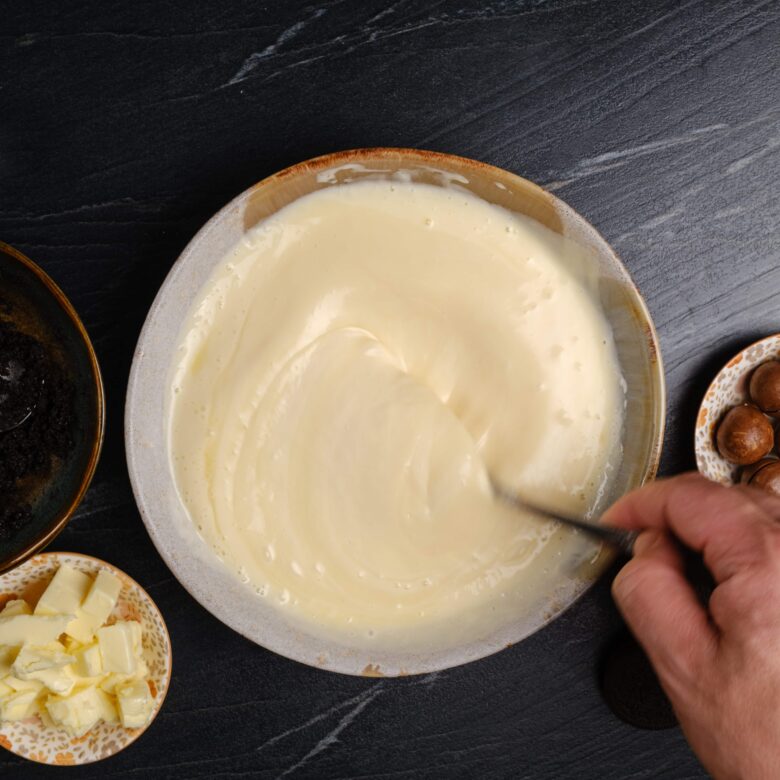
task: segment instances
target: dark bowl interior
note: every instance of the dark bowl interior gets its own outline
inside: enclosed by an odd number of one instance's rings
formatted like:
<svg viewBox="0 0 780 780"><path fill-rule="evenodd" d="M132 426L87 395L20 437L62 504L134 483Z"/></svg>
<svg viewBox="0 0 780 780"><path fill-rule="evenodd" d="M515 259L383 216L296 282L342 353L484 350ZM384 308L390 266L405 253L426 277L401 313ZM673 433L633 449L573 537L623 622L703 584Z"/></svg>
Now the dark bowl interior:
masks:
<svg viewBox="0 0 780 780"><path fill-rule="evenodd" d="M103 389L97 360L85 329L65 295L41 269L12 247L0 242L0 318L42 342L66 371L75 388L72 427L74 444L39 487L32 503L33 518L8 539L0 539L0 572L10 569L47 545L66 524L86 492L97 464L103 437L104 417ZM0 437L0 459L4 456Z"/></svg>

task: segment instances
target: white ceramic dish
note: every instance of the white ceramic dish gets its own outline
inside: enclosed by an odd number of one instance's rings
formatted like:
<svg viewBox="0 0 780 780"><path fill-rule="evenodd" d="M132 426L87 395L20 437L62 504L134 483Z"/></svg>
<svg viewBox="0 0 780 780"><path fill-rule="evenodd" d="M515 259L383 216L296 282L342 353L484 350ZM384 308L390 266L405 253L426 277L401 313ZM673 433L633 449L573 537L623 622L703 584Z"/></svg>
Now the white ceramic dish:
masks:
<svg viewBox="0 0 780 780"><path fill-rule="evenodd" d="M345 152L310 160L276 174L238 196L213 217L191 241L167 277L149 313L139 341L130 378L126 410L126 446L130 474L139 508L155 545L183 586L209 611L241 634L277 653L314 666L343 673L382 676L423 673L476 660L523 639L556 617L587 589L609 563L610 553L595 551L590 541L564 530L555 538L564 560L572 562L565 577L543 584L541 597L530 613L473 643L425 653L408 653L344 646L321 639L287 623L282 613L258 597L222 565L197 533L178 496L169 461L166 424L166 403L177 336L191 305L216 264L248 230L285 205L314 190L361 179L398 177L439 186L460 186L493 203L531 217L588 247L600 272L600 298L614 331L618 355L628 389L623 459L609 500L654 476L662 443L665 407L663 375L654 328L642 299L615 253L589 224L555 197L535 185L508 172L467 159L429 152L399 149L372 149Z"/></svg>
<svg viewBox="0 0 780 780"><path fill-rule="evenodd" d="M161 708L169 687L172 667L171 643L164 620L152 599L141 586L116 567L90 556L64 552L55 552L36 555L18 567L0 576L0 606L12 598L24 598L34 604L59 567L64 563L93 576L105 568L121 580L122 589L111 619L137 620L142 624L144 658L149 668L150 690L154 698L154 711L145 727L138 729L126 729L121 726L101 723L82 737L73 738L64 731L45 726L37 716L22 721L0 723L0 745L15 754L39 763L60 766L67 766L88 764L113 756L137 740L151 725Z"/></svg>

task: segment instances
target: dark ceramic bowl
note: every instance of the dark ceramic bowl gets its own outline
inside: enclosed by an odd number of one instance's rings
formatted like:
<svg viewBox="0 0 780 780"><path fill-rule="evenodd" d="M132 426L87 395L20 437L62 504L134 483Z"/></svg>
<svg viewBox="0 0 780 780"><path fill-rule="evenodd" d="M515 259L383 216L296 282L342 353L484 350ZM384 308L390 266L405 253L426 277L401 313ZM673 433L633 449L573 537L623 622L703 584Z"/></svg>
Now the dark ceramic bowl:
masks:
<svg viewBox="0 0 780 780"><path fill-rule="evenodd" d="M32 502L33 518L8 539L0 539L0 572L9 570L49 544L65 526L81 501L92 479L99 457L104 431L104 396L99 366L89 338L77 314L64 294L48 275L24 255L7 244L0 242L0 318L42 342L66 371L74 387L74 413L72 423L73 444L66 457L56 463L51 473L38 485Z"/></svg>

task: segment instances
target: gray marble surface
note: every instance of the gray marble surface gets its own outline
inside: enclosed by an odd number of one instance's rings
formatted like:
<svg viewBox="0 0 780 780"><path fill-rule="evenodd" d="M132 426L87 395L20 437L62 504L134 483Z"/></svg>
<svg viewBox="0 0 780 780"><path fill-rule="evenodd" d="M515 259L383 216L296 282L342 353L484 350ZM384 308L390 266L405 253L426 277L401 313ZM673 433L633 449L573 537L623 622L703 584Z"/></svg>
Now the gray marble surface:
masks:
<svg viewBox="0 0 780 780"><path fill-rule="evenodd" d="M105 453L88 497L54 547L97 555L119 565L148 589L167 617L174 645L174 677L165 707L152 729L132 748L103 764L70 772L80 778L405 778L420 777L652 779L705 777L679 731L642 732L617 722L600 699L595 675L599 652L620 625L605 580L554 624L517 647L465 668L399 681L354 679L318 672L274 656L226 629L187 596L157 555L135 509L125 468L122 437L123 395L135 340L152 297L178 253L199 226L231 197L270 172L316 154L349 147L387 145L433 148L486 160L544 184L592 221L622 256L648 302L660 334L669 385L669 419L663 469L667 474L692 466L693 415L709 379L729 355L756 337L779 330L780 2L738 0L567 0L240 2L64 2L0 0L0 237L31 255L60 283L86 321L103 367L109 399ZM15 779L62 775L62 770L38 768L2 752L0 776Z"/></svg>

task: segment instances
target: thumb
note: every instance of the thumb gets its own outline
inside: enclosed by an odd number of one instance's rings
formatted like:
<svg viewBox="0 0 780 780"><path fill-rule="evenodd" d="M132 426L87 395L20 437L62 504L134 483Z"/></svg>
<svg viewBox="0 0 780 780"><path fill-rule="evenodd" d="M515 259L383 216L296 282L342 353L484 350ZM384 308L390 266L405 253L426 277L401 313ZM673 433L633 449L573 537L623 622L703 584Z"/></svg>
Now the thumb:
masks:
<svg viewBox="0 0 780 780"><path fill-rule="evenodd" d="M717 637L706 612L684 574L684 563L679 550L670 536L662 530L650 529L640 535L636 542L634 557L618 574L613 584L613 594L621 613L653 664L662 681L685 680L695 676L698 670L711 659L716 647Z"/></svg>

